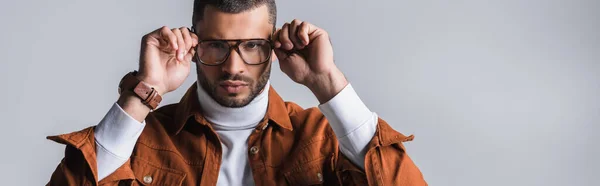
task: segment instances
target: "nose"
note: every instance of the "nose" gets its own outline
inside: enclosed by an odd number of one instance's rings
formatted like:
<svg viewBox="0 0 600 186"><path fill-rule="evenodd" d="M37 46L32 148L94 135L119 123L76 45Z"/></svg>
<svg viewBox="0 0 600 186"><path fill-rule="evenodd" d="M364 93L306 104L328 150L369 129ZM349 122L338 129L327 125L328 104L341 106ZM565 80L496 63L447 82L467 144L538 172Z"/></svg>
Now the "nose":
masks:
<svg viewBox="0 0 600 186"><path fill-rule="evenodd" d="M244 73L246 69L246 65L243 60L239 53L236 50L232 49L229 56L226 60L221 66L223 72L226 72L230 74L240 74Z"/></svg>

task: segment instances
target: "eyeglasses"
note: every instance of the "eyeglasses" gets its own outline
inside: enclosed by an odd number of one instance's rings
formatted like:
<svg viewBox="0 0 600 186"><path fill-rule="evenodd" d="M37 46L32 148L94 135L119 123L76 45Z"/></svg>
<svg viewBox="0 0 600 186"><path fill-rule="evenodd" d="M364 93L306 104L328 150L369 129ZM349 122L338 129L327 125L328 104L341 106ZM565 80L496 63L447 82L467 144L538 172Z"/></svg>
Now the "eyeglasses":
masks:
<svg viewBox="0 0 600 186"><path fill-rule="evenodd" d="M219 65L225 62L231 54L233 48L241 57L246 64L253 65L258 65L269 61L271 57L274 46L270 40L264 39L239 39L237 40L200 40L196 48L196 60L201 63L206 65L213 66Z"/></svg>

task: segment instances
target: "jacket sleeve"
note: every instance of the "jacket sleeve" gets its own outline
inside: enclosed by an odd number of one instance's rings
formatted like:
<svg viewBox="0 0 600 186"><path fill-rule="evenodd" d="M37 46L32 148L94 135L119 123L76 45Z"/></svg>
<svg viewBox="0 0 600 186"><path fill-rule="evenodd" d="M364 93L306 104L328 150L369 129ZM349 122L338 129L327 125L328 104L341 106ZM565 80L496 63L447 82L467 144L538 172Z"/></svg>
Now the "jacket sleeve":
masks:
<svg viewBox="0 0 600 186"><path fill-rule="evenodd" d="M130 166L129 162L126 163L100 182L97 179L97 166L94 137L94 127L90 127L76 132L54 136L48 136L47 139L66 145L65 151L65 155L53 173L47 185L53 186L78 185L116 185L120 181L131 181L135 178Z"/></svg>
<svg viewBox="0 0 600 186"><path fill-rule="evenodd" d="M412 186L426 186L427 184L418 168L408 155L402 142L412 141L415 136L405 136L391 128L383 119L378 119L376 132L372 139L367 146L367 151L364 160L365 164L364 170L353 163L342 153L336 153L337 155L335 170L340 185L376 185L380 186L385 185Z"/></svg>

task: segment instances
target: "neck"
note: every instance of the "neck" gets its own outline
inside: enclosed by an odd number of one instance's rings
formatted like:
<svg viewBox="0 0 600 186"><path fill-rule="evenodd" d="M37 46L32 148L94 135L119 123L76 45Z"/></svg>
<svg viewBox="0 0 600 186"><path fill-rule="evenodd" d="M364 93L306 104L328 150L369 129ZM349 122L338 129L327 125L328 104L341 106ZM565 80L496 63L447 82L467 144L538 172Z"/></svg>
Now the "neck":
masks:
<svg viewBox="0 0 600 186"><path fill-rule="evenodd" d="M267 83L262 91L246 106L237 108L226 107L219 104L203 89L201 85L197 81L197 88L198 96L203 114L207 121L209 121L216 130L239 130L253 128L264 118L267 110L268 102L268 95L270 84L270 82Z"/></svg>

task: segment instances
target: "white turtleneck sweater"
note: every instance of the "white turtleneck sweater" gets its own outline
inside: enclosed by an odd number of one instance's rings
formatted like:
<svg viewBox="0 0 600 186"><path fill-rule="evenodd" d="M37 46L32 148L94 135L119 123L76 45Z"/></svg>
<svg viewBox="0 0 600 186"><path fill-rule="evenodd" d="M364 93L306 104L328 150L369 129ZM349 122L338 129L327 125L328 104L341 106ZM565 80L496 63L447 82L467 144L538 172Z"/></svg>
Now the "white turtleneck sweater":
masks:
<svg viewBox="0 0 600 186"><path fill-rule="evenodd" d="M247 152L248 146L248 138L255 128L264 117L266 113L268 105L268 95L270 83L268 82L262 92L258 95L246 106L239 108L224 107L218 103L208 95L198 82L197 88L198 96L201 103L200 105L202 109L204 118L211 123L214 130L219 136L222 145L222 157L221 166L218 177L217 185L254 185L254 180L252 174L251 168L248 162Z"/></svg>
<svg viewBox="0 0 600 186"><path fill-rule="evenodd" d="M247 140L255 126L263 119L267 111L268 101L269 84L268 82L263 91L245 107L237 108L224 107L214 101L199 85L197 91L204 117L210 122L221 140L222 149L222 159L218 177L217 185L255 185L247 156ZM365 148L375 134L378 116L367 108L349 83L344 89L328 102L318 106L328 120L340 143L340 151L356 164L364 169ZM129 116L116 102L95 129L95 135L97 158L98 180L105 178L125 163L131 155L136 142L145 127L145 121L141 123Z"/></svg>

